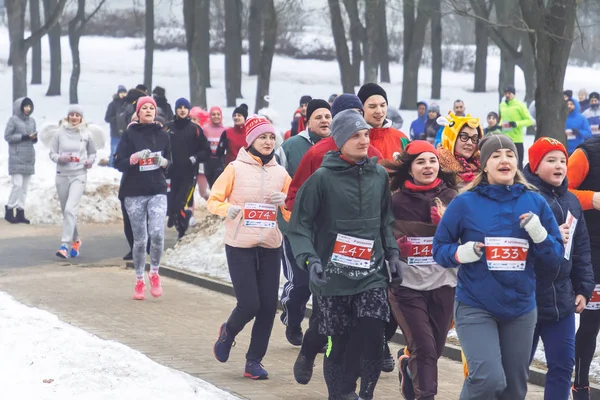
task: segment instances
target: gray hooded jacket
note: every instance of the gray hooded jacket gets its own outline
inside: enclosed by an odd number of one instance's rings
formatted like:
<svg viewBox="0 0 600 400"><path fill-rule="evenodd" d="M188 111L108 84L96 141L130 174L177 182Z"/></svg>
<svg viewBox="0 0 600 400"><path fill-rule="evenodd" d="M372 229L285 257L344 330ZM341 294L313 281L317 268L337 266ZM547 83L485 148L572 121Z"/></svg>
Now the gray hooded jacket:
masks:
<svg viewBox="0 0 600 400"><path fill-rule="evenodd" d="M35 153L34 144L38 139L31 140L28 135L36 132L36 124L34 119L30 116L33 112L33 104L29 98L19 98L14 102L13 109L13 114L7 123L4 136L5 140L9 143L9 175L19 174L28 175L33 175L35 172ZM26 101L31 104L31 111L28 117L23 112L23 103Z"/></svg>

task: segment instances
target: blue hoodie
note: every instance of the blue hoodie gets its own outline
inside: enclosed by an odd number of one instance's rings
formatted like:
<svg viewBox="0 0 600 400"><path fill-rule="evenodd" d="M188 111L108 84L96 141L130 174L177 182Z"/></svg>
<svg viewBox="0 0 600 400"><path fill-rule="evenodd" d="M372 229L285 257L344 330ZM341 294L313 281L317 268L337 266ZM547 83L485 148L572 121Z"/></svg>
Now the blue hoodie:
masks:
<svg viewBox="0 0 600 400"><path fill-rule="evenodd" d="M417 107L422 104L424 104L426 108L424 115L421 117L419 117L411 123L410 130L410 139L412 140L425 139L423 136L425 132L425 122L427 121L428 109L428 104L424 101L420 101L417 103Z"/></svg>
<svg viewBox="0 0 600 400"><path fill-rule="evenodd" d="M580 107L579 102L575 99L571 98L568 100L574 102L575 109L568 114L566 121L566 125L565 129L571 129L576 137L568 138L568 151L569 155L573 153L579 144L583 143L584 141L592 136L590 126L588 121L580 111Z"/></svg>
<svg viewBox="0 0 600 400"><path fill-rule="evenodd" d="M500 319L512 319L531 312L536 306L536 274L533 263L544 266L544 274L556 274L564 255L564 247L557 222L546 200L538 193L528 190L521 183L507 186L482 183L473 189L458 196L450 203L439 224L433 242L433 257L438 264L446 268L459 267L456 299L469 306L485 310ZM460 265L455 257L458 246L469 241L485 243L485 237L507 237L524 239L529 242L525 271L489 271L485 253L477 262ZM530 211L538 215L542 224L548 232L547 238L539 244L533 243L525 229L520 227L519 216Z"/></svg>

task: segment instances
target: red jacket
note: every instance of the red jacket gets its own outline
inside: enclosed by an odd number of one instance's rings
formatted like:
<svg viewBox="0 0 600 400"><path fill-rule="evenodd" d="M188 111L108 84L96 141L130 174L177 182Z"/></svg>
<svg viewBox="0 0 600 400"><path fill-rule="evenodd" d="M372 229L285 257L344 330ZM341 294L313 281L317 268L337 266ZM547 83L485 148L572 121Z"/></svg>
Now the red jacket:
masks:
<svg viewBox="0 0 600 400"><path fill-rule="evenodd" d="M243 126L238 127L234 126L225 130L221 136L219 144L217 148L216 154L219 158L225 156L225 166L236 159L240 148L245 148L247 144L246 141L245 127Z"/></svg>
<svg viewBox="0 0 600 400"><path fill-rule="evenodd" d="M288 191L288 195L286 199L286 208L291 211L292 210L297 192L302 185L321 165L325 154L330 151L337 151L338 149L332 137L328 137L321 140L316 144L311 147L303 157L295 173ZM378 149L370 145L368 151L368 156L373 157L375 156L382 160L382 154Z"/></svg>

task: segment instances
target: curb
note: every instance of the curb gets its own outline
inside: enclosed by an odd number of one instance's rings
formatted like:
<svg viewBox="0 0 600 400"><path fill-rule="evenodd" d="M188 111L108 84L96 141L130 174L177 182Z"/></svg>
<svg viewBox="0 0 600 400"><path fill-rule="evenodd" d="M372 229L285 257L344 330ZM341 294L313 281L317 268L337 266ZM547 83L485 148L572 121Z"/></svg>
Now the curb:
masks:
<svg viewBox="0 0 600 400"><path fill-rule="evenodd" d="M217 280L198 274L167 266L160 266L160 275L185 282L191 284L226 295L236 296L232 285L219 280ZM529 383L544 387L546 379L546 371L540 369L535 367L529 367ZM461 348L453 344L447 343L442 354L445 357L455 361L462 361ZM600 400L600 385L591 383L590 386L590 400ZM404 337L401 332L396 332L392 338L391 342L402 345L406 344ZM313 311L307 306L306 315L309 318ZM128 261L125 267L133 269L133 262ZM149 264L146 264L146 270L149 270ZM281 310L281 305L278 303L278 309Z"/></svg>

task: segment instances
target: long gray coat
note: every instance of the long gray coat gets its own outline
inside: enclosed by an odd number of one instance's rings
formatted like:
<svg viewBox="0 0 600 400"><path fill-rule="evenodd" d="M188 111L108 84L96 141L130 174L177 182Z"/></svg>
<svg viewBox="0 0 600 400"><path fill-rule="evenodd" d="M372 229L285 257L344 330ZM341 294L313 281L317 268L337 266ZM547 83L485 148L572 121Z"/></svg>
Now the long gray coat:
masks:
<svg viewBox="0 0 600 400"><path fill-rule="evenodd" d="M23 135L28 135L36 132L36 124L34 119L24 114L22 110L22 105L25 100L32 101L27 98L19 98L14 102L13 109L13 113L6 126L4 137L9 144L9 175L17 174L32 175L35 173L35 153L34 144L38 140L23 139ZM31 113L33 113L33 102L32 107Z"/></svg>

